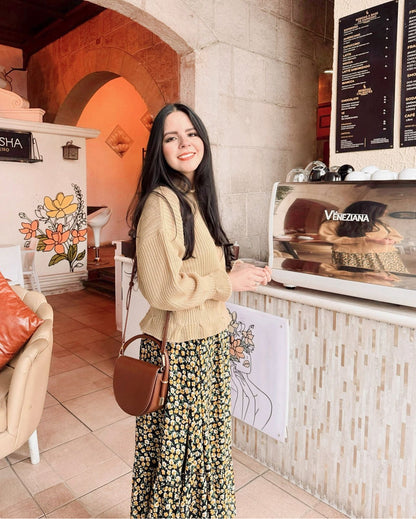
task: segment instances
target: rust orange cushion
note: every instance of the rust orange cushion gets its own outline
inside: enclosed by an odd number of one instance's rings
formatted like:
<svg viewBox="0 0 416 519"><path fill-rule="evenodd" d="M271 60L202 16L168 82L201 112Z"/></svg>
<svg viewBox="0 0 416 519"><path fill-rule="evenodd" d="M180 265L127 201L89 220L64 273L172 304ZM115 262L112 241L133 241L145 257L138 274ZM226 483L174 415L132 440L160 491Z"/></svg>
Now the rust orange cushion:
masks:
<svg viewBox="0 0 416 519"><path fill-rule="evenodd" d="M9 361L19 350L26 342L37 328L43 321L25 304L13 290L0 271L0 369L9 362Z"/></svg>

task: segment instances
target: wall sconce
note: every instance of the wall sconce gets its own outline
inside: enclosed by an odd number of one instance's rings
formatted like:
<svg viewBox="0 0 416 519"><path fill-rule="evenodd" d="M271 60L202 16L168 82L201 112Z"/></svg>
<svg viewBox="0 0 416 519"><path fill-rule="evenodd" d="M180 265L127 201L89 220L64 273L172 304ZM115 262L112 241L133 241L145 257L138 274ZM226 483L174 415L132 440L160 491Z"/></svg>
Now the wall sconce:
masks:
<svg viewBox="0 0 416 519"><path fill-rule="evenodd" d="M78 151L80 147L73 144L73 141L68 141L63 147L62 145L63 153L63 158L69 160L78 160Z"/></svg>

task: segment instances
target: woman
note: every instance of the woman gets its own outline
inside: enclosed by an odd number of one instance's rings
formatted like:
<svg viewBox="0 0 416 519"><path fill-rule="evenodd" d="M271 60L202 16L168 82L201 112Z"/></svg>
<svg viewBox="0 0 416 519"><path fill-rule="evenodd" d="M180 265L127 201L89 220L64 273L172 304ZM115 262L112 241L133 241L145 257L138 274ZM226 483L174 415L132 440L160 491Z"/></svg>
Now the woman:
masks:
<svg viewBox="0 0 416 519"><path fill-rule="evenodd" d="M319 231L321 238L333 244L332 253L332 261L337 268L349 270L365 270L396 272L408 272L394 246L404 238L396 231L380 219L385 213L387 205L373 201L359 201L351 204L344 210L344 214L361 215L366 218L337 221L327 221L322 224Z"/></svg>
<svg viewBox="0 0 416 519"><path fill-rule="evenodd" d="M136 445L133 475L131 517L232 517L235 513L235 504L231 447L230 384L228 325L229 316L225 303L232 291L252 290L270 280L270 269L239 263L231 270L231 253L229 241L220 223L208 135L200 118L186 105L171 104L164 107L155 118L150 135L142 172L135 198L130 209L132 225L130 233L136 240L137 277L140 290L151 306L141 323L142 331L160 339L167 310L172 311L168 333L170 364L169 391L164 409L138 418L136 424ZM157 359L157 349L151 341L142 341L140 357L154 363Z"/></svg>

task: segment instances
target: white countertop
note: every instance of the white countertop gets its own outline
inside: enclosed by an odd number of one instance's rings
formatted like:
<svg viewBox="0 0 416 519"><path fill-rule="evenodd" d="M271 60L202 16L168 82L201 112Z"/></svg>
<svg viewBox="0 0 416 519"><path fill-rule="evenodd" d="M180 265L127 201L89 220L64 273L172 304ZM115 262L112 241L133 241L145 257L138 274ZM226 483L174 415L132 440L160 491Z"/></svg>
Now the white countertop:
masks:
<svg viewBox="0 0 416 519"><path fill-rule="evenodd" d="M363 299L302 288L289 289L278 283L273 281L268 285L259 287L255 292L265 295L286 300L317 307L384 322L412 328L416 328L416 310L409 307L381 302L375 302Z"/></svg>
<svg viewBox="0 0 416 519"><path fill-rule="evenodd" d="M309 289L302 288L298 287L293 289L286 288L280 284L273 281L266 286L259 286L255 293L316 307L339 312L360 317L416 329L416 310L405 306L373 301ZM114 259L126 263L132 264L132 259L121 255L116 255Z"/></svg>

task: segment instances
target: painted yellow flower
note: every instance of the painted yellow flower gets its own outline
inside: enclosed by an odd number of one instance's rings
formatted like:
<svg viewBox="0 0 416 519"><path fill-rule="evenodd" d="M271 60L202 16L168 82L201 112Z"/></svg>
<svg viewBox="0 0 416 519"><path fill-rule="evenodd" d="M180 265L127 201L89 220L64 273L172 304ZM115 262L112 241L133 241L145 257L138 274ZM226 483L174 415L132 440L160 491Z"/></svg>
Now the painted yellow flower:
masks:
<svg viewBox="0 0 416 519"><path fill-rule="evenodd" d="M61 192L56 195L56 199L54 200L47 196L45 196L44 200L44 204L47 210L47 216L54 218L62 218L70 214L74 213L77 209L78 205L72 202L74 197L71 195L66 196Z"/></svg>

